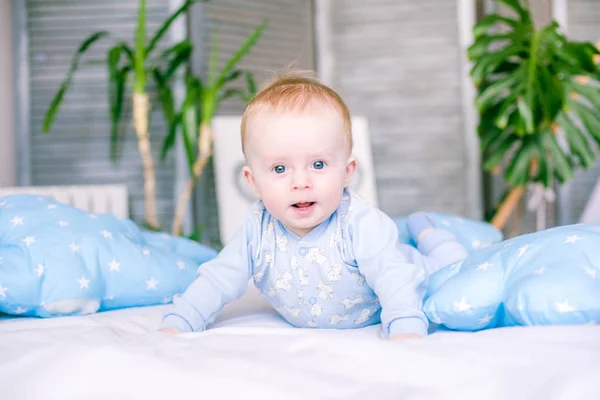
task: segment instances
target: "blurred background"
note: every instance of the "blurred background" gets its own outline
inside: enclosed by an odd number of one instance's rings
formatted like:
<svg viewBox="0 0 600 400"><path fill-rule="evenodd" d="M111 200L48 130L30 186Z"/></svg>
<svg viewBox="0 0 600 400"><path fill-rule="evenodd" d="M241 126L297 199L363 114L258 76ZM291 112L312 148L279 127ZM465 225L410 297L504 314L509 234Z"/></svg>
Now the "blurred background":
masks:
<svg viewBox="0 0 600 400"><path fill-rule="evenodd" d="M178 114L184 122L188 115L177 111L190 92L188 75L203 79L202 91L210 83L211 65L220 72L263 21L267 23L237 62L214 113L218 115L240 115L254 85L258 86L274 72L294 68L313 70L344 97L353 114L367 117L379 207L394 218L421 209L490 221L508 190L501 176L484 171L477 130L479 115L474 104L476 92L469 74L472 66L466 51L473 42L473 25L493 12L511 14L507 7L494 1L464 0L210 0L193 4L177 17L156 46L157 68L163 78L168 76L170 65L182 67L173 73L168 91L175 105L171 117L162 102L169 97L149 69L145 89L150 97L149 134L156 178L156 212L158 225L169 231L177 204L191 172L190 160L184 139L167 140L170 131L185 129L183 123L172 129ZM130 216L138 222L145 221L144 171L136 137L131 100L132 89L124 92L118 132L110 130L115 111L108 98L119 99L118 83L136 87L131 69L125 82L118 79L125 70L109 67L111 54L125 67L127 51L110 50L123 41L134 51L141 2L137 0L1 0L0 5L0 173L0 187L60 185L123 184L128 188ZM529 0L531 14L537 27L556 19L569 39L600 41L600 0ZM600 176L600 166L596 163L586 170L580 167L566 185L551 185L557 197L544 208L545 226L578 222ZM192 197L194 205L182 221L188 235L201 225L200 239L211 244L219 241L218 206L213 165L210 158ZM48 133L42 133L45 117L83 41L97 30L109 33L96 41L85 52ZM185 2L181 0L149 0L145 2L146 32L148 40ZM508 235L534 231L539 225L525 193L503 228ZM198 125L202 118L202 100L194 108ZM119 154L112 160L111 148Z"/></svg>

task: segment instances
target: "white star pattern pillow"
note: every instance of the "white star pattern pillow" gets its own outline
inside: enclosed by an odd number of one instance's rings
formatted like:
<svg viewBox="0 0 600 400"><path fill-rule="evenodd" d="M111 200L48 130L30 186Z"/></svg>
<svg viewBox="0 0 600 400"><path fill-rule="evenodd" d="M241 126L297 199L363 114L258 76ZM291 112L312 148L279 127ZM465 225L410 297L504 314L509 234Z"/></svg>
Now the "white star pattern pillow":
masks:
<svg viewBox="0 0 600 400"><path fill-rule="evenodd" d="M175 294L183 292L195 279L198 266L216 255L216 251L193 241L161 233L141 231L137 225L128 219L121 220L112 215L94 215L46 197L27 195L12 195L0 198L0 312L15 315L45 317L87 314L99 311L169 302Z"/></svg>
<svg viewBox="0 0 600 400"><path fill-rule="evenodd" d="M427 214L437 228L441 228L446 230L453 234L460 243L466 248L469 253L476 250L488 247L503 240L503 233L490 224L485 222L449 214L431 212L427 212ZM407 216L393 219L398 229L399 237L400 242L416 247L416 245L407 228Z"/></svg>
<svg viewBox="0 0 600 400"><path fill-rule="evenodd" d="M554 228L505 241L484 249L475 251L463 260L439 271L430 277L430 284L424 305L425 314L433 323L449 329L471 331L494 327L541 325L585 324L600 322L600 226L579 224Z"/></svg>

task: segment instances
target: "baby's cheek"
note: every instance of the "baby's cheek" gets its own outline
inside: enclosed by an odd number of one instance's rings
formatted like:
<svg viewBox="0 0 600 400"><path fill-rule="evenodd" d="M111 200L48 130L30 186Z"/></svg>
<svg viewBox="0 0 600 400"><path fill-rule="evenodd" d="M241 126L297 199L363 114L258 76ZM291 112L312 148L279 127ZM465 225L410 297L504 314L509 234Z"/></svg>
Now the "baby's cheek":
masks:
<svg viewBox="0 0 600 400"><path fill-rule="evenodd" d="M272 192L268 192L263 196L262 201L265 207L269 212L271 214L276 217L279 217L284 207L285 198L279 195L274 191L270 191Z"/></svg>

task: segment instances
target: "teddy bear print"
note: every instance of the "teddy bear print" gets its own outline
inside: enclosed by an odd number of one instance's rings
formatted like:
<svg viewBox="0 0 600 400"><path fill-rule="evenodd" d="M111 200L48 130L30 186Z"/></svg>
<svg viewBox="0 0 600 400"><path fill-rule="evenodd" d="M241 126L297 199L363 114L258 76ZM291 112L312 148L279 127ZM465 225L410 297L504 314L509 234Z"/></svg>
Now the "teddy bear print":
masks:
<svg viewBox="0 0 600 400"><path fill-rule="evenodd" d="M298 259L297 261L296 257L292 256L290 260L290 264L292 268L294 270L298 268Z"/></svg>
<svg viewBox="0 0 600 400"><path fill-rule="evenodd" d="M286 272L278 274L275 284L275 288L276 290L289 291L291 287L292 278L293 278L291 274L290 273L286 271Z"/></svg>
<svg viewBox="0 0 600 400"><path fill-rule="evenodd" d="M328 259L324 254L326 252L322 249L318 248L309 248L304 256L304 259L312 263L314 263L318 264L322 266L326 261L327 263Z"/></svg>
<svg viewBox="0 0 600 400"><path fill-rule="evenodd" d="M356 324L361 324L367 321L371 314L371 310L367 309L363 309L360 314L358 318L353 322Z"/></svg>
<svg viewBox="0 0 600 400"><path fill-rule="evenodd" d="M362 274L354 272L352 272L351 275L356 279L358 284L361 286L363 286L365 283L365 278Z"/></svg>
<svg viewBox="0 0 600 400"><path fill-rule="evenodd" d="M306 322L307 326L308 326L312 328L316 328L317 326L317 324L313 321L308 321Z"/></svg>
<svg viewBox="0 0 600 400"><path fill-rule="evenodd" d="M320 280L318 286L319 292L318 296L323 299L328 300L326 299L331 299L333 296L333 291L331 285L326 284L321 281Z"/></svg>
<svg viewBox="0 0 600 400"><path fill-rule="evenodd" d="M297 271L300 285L303 286L307 286L309 285L309 281L306 268L298 268Z"/></svg>
<svg viewBox="0 0 600 400"><path fill-rule="evenodd" d="M302 289L298 289L297 292L298 302L301 304L305 304L304 293Z"/></svg>
<svg viewBox="0 0 600 400"><path fill-rule="evenodd" d="M322 308L320 304L316 303L315 302L312 306L310 311L311 315L316 317L321 315L322 313Z"/></svg>
<svg viewBox="0 0 600 400"><path fill-rule="evenodd" d="M292 307L286 306L284 305L283 307L286 312L291 316L294 318L298 318L298 317L302 310L299 308Z"/></svg>
<svg viewBox="0 0 600 400"><path fill-rule="evenodd" d="M340 322L347 321L349 318L349 314L345 314L343 315L334 315L329 317L329 324L332 325L336 325L340 323Z"/></svg>
<svg viewBox="0 0 600 400"><path fill-rule="evenodd" d="M330 281L337 281L341 280L342 275L341 274L342 270L342 266L340 263L336 263L331 267L330 268L327 275L327 279Z"/></svg>
<svg viewBox="0 0 600 400"><path fill-rule="evenodd" d="M259 223L260 223L263 217L264 210L259 209L255 209L254 211L253 209L253 213L255 220Z"/></svg>
<svg viewBox="0 0 600 400"><path fill-rule="evenodd" d="M288 239L286 235L282 235L280 236L276 236L277 248L277 250L282 252L287 251L288 241Z"/></svg>
<svg viewBox="0 0 600 400"><path fill-rule="evenodd" d="M268 223L267 228L264 232L263 235L266 237L270 237L273 235L274 227L273 223L272 221Z"/></svg>
<svg viewBox="0 0 600 400"><path fill-rule="evenodd" d="M272 267L274 264L274 255L272 252L268 251L266 251L265 254L265 262L267 266L268 267Z"/></svg>
<svg viewBox="0 0 600 400"><path fill-rule="evenodd" d="M337 243L340 239L340 231L337 230L331 234L330 239L330 247L333 248L335 247Z"/></svg>
<svg viewBox="0 0 600 400"><path fill-rule="evenodd" d="M365 302L362 296L358 295L353 298L347 298L340 302L347 309L354 308L357 304L361 304Z"/></svg>

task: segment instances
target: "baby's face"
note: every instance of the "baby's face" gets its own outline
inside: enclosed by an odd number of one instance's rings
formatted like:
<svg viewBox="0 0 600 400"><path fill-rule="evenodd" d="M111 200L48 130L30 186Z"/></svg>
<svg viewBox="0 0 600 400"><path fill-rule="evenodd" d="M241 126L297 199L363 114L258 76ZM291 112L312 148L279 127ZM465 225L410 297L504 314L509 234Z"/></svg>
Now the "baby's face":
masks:
<svg viewBox="0 0 600 400"><path fill-rule="evenodd" d="M349 143L344 130L344 123L340 114L334 108L318 104L303 111L264 116L259 114L249 121L245 148L248 165L245 169L245 176L249 185L262 200L267 210L293 232L300 236L304 236L317 225L329 218L340 205L344 188L348 186L356 167L356 161L350 157Z"/></svg>

